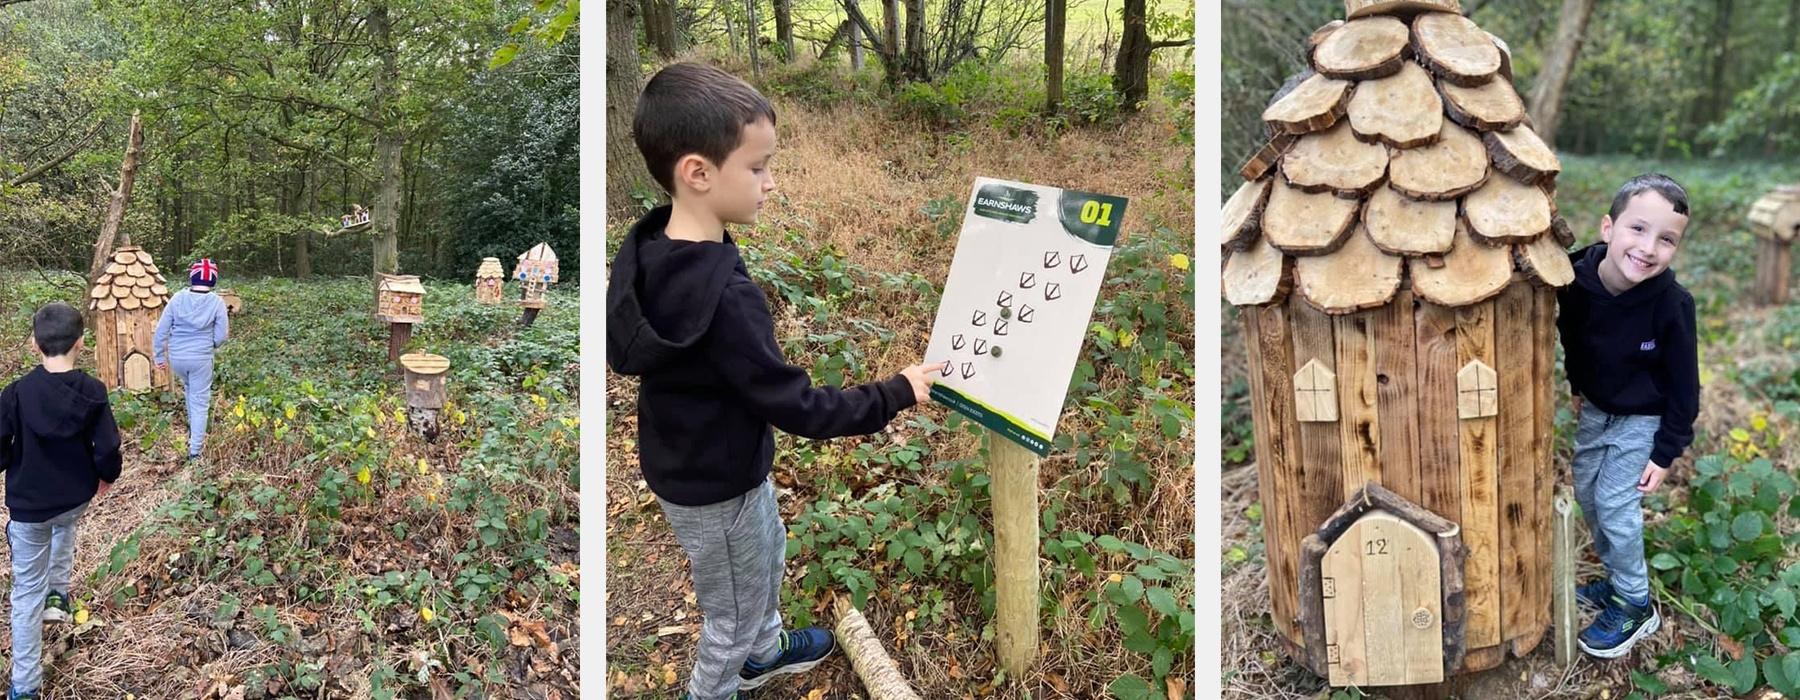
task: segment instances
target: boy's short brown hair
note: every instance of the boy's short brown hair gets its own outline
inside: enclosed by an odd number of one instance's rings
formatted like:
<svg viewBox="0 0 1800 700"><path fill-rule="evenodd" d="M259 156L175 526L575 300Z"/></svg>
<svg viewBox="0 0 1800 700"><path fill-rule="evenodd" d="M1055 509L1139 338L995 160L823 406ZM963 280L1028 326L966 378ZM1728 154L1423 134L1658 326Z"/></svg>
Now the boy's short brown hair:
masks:
<svg viewBox="0 0 1800 700"><path fill-rule="evenodd" d="M83 334L83 320L79 311L66 303L53 302L39 309L33 316L33 337L39 349L44 355L54 357L67 355Z"/></svg>
<svg viewBox="0 0 1800 700"><path fill-rule="evenodd" d="M633 125L633 137L650 173L667 192L673 195L674 164L683 156L697 154L716 164L722 163L740 143L744 126L765 118L773 125L776 120L775 111L766 98L740 78L710 65L685 62L667 66L650 79L639 98Z"/></svg>

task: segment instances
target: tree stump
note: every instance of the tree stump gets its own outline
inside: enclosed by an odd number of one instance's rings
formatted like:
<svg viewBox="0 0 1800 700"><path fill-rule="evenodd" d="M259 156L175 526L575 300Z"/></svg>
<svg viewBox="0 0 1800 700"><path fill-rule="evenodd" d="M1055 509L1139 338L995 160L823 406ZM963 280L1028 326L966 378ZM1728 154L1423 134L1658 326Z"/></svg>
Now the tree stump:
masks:
<svg viewBox="0 0 1800 700"><path fill-rule="evenodd" d="M446 374L450 364L445 357L427 353L412 353L399 357L399 363L403 370L404 392L408 408L409 425L429 442L435 440L439 430L439 412L445 405L447 393L446 386Z"/></svg>

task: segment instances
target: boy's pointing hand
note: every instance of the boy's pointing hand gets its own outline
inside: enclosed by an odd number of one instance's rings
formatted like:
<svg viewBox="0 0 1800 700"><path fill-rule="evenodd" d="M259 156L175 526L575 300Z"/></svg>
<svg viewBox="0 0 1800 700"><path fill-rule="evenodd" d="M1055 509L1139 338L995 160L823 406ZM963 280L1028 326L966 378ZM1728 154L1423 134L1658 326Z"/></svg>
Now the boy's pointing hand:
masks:
<svg viewBox="0 0 1800 700"><path fill-rule="evenodd" d="M935 382L934 373L941 372L947 362L929 362L912 366L902 370L901 374L907 378L912 388L917 403L922 404L928 401L930 388Z"/></svg>

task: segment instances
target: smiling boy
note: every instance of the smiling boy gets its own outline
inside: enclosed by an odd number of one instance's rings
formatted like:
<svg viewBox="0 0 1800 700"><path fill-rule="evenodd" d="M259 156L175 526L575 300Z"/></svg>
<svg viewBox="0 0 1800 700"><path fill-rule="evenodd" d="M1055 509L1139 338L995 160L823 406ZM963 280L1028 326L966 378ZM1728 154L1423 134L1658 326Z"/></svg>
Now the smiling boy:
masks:
<svg viewBox="0 0 1800 700"><path fill-rule="evenodd" d="M1642 496L1659 488L1672 464L1692 442L1699 401L1694 298L1677 282L1671 266L1690 220L1686 190L1663 174L1645 174L1631 179L1619 189L1600 225L1602 242L1574 252L1576 283L1559 291L1559 327L1578 420L1572 469L1576 494L1608 576L1577 588L1581 603L1601 610L1594 622L1581 632L1578 643L1584 652L1599 658L1619 658L1659 628L1661 620L1651 601L1643 541Z"/></svg>

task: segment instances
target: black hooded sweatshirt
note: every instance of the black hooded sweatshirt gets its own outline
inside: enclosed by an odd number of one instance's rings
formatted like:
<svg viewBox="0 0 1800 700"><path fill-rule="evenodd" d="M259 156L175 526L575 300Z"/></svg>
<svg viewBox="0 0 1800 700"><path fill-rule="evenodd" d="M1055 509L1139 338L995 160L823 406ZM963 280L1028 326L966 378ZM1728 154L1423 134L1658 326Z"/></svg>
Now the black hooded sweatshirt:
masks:
<svg viewBox="0 0 1800 700"><path fill-rule="evenodd" d="M1597 272L1608 248L1603 242L1570 253L1575 270L1575 283L1560 290L1558 325L1564 350L1567 375L1574 391L1610 415L1660 415L1661 422L1652 442L1651 461L1667 469L1692 443L1700 393L1698 374L1695 302L1689 292L1677 282L1674 271L1670 268L1614 297L1605 287Z"/></svg>
<svg viewBox="0 0 1800 700"><path fill-rule="evenodd" d="M103 383L79 370L52 373L39 366L0 392L0 463L6 473L6 500L12 519L24 522L45 522L94 498L100 481L115 482L121 473L120 438Z"/></svg>
<svg viewBox="0 0 1800 700"><path fill-rule="evenodd" d="M771 469L775 444L772 427L812 439L875 433L916 400L908 380L901 375L847 389L813 386L806 370L786 363L775 337L772 318L763 291L750 279L731 236L718 243L673 240L664 235L671 209L667 205L653 210L633 226L612 263L606 303L607 362L618 373L641 377L638 407L640 466L651 491L666 501L685 506L707 505L732 499L763 483Z"/></svg>

